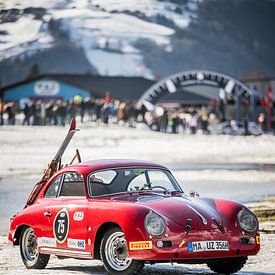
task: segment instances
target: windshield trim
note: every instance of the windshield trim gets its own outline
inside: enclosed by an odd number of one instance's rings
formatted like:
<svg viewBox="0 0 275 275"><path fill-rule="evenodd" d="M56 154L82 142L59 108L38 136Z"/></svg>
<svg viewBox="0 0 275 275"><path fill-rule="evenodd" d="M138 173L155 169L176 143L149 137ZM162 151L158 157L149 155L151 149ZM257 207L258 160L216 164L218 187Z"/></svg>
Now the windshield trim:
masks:
<svg viewBox="0 0 275 275"><path fill-rule="evenodd" d="M179 190L175 190L172 192L177 192L184 193L184 192L169 169L168 169L164 167L160 167L140 166L121 166L123 167L107 168L103 169L95 170L89 173L86 178L87 185L88 197L93 198L103 197L112 196L116 194L128 194L137 192L135 191L130 191L118 192L109 194L99 195L92 195L91 189L90 182L89 180L91 175L98 172L111 170L128 169L138 169L157 170L162 170L168 172L169 174L172 178L174 182L171 181L171 182L174 186L174 183L178 189ZM142 192L145 191L153 191L151 190L142 190ZM139 192L141 191L136 191Z"/></svg>

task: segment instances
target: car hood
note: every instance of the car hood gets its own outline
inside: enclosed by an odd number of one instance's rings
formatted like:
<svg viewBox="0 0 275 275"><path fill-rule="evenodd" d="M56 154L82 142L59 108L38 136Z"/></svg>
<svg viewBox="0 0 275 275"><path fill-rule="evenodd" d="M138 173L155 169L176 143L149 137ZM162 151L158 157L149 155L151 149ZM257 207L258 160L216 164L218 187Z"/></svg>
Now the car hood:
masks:
<svg viewBox="0 0 275 275"><path fill-rule="evenodd" d="M131 201L137 204L142 205L159 214L163 216L168 218L174 222L182 226L185 226L187 222L187 219L192 219L192 228L201 229L211 229L216 228L218 224L224 224L221 214L216 210L215 204L211 204L204 200L199 198L194 198L186 196L177 196L161 195L154 194L150 195L143 195L119 198L123 200Z"/></svg>

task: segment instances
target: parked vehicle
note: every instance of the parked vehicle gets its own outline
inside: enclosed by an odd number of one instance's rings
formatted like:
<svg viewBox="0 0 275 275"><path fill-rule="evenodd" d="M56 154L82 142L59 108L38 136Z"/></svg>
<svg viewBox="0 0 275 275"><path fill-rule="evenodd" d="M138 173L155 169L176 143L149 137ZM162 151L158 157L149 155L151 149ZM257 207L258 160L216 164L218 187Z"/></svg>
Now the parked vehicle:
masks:
<svg viewBox="0 0 275 275"><path fill-rule="evenodd" d="M9 240L12 245L19 245L22 259L26 267L40 269L45 268L52 254L61 257L68 257L86 259L100 259L110 274L131 274L139 272L147 262L151 264L162 262L193 263L206 263L210 269L218 273L231 274L241 269L247 260L247 256L257 254L260 249L260 238L258 230L258 220L252 212L240 203L224 200L198 197L195 192L190 196L185 194L170 171L162 165L138 160L103 160L87 161L61 168L61 157L75 130L75 124L72 123L68 134L60 149L43 176L41 181L37 184L30 196L24 209L12 217L9 234ZM76 157L80 160L78 152Z"/></svg>

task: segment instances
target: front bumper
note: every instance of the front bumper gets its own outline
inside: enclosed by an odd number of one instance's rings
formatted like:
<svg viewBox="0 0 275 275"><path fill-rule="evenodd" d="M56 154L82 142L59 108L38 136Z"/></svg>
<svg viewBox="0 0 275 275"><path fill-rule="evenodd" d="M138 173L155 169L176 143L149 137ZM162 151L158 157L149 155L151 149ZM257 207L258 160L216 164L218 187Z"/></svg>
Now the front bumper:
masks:
<svg viewBox="0 0 275 275"><path fill-rule="evenodd" d="M171 235L166 237L158 238L154 238L146 240L150 245L146 247L141 247L138 249L132 250L130 245L128 251L131 258L139 260L158 261L174 261L203 260L221 258L255 255L260 251L260 238L259 233L253 234L232 234L232 232L222 233L215 230L210 230L208 231L196 231L190 232L187 236L184 232L175 236ZM229 251L213 251L191 252L188 251L188 242L207 241L216 241L214 240L223 241L228 241L229 247ZM157 242L160 241L171 241L171 247L163 247L161 248L157 246ZM253 240L250 242L243 242L244 239Z"/></svg>

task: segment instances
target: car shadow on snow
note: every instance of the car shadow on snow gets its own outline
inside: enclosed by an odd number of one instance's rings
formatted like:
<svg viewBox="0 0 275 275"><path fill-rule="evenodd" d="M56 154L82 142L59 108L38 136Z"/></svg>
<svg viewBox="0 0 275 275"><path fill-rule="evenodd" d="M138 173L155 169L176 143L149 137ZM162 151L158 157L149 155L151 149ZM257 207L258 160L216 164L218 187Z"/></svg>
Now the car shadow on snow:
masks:
<svg viewBox="0 0 275 275"><path fill-rule="evenodd" d="M193 267L188 267L176 265L173 266L169 265L164 265L160 264L155 266L146 265L143 270L143 271L138 274L143 275L185 275L183 274L193 275L197 274L204 275L215 274L207 268L199 268L194 265L190 265ZM109 274L105 270L102 264L90 266L88 264L84 266L72 266L52 267L48 267L47 270L63 270L69 272L73 272L73 273L77 272L85 274L105 275ZM265 272L241 271L235 274L239 275L274 275L274 273Z"/></svg>
<svg viewBox="0 0 275 275"><path fill-rule="evenodd" d="M48 267L44 270L49 270L54 271L54 270L58 271L62 270L70 273L71 272L75 274L76 272L79 274L83 273L84 274L92 274L99 275L108 274L105 270L103 266L104 265L97 265L89 266L88 262L87 265L79 266L61 266L57 267L51 266L53 267Z"/></svg>

